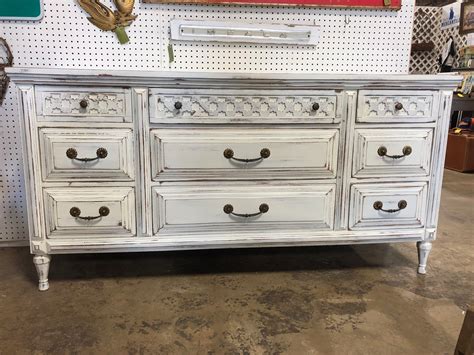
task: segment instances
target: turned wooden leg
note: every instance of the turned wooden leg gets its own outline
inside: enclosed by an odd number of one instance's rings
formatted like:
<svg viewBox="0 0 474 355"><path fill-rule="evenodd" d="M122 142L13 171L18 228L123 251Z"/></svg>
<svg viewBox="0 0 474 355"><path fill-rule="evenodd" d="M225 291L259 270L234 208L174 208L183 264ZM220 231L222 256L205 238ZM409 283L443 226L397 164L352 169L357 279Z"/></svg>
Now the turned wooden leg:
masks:
<svg viewBox="0 0 474 355"><path fill-rule="evenodd" d="M35 255L33 259L38 275L39 281L39 286L38 286L40 291L45 291L49 289L48 275L49 271L49 267L51 259L51 256L47 255Z"/></svg>
<svg viewBox="0 0 474 355"><path fill-rule="evenodd" d="M418 271L419 274L426 274L426 269L428 257L430 252L432 248L432 243L428 241L422 241L417 243L418 253L419 262Z"/></svg>

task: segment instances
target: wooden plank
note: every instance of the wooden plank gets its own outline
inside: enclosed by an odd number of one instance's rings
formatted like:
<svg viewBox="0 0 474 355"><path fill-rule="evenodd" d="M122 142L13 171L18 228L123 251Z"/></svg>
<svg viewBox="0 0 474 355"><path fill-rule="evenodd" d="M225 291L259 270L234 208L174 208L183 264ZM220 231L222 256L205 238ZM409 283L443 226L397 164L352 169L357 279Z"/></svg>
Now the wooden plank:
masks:
<svg viewBox="0 0 474 355"><path fill-rule="evenodd" d="M142 0L143 3L155 4L164 3L174 3L197 4L234 4L261 5L284 6L301 6L324 7L351 8L382 8L394 10L399 10L401 7L401 0L323 0Z"/></svg>

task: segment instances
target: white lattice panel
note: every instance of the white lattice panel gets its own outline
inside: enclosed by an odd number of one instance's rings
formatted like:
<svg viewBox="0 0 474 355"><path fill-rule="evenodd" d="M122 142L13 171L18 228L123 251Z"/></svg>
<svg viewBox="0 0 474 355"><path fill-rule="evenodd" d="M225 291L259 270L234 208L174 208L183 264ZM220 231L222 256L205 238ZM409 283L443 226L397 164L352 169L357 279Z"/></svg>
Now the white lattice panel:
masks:
<svg viewBox="0 0 474 355"><path fill-rule="evenodd" d="M455 55L454 63L453 67L456 68L459 66L460 55L460 51L463 47L467 46L467 35L461 35L458 28L450 28L445 30L440 31L440 36L438 39L439 47L442 49L447 40L451 37L454 39L455 47L456 54Z"/></svg>
<svg viewBox="0 0 474 355"><path fill-rule="evenodd" d="M135 13L140 17L127 31L131 39L129 45L121 46L113 34L100 31L89 23L75 1L53 0L44 0L45 16L41 22L0 21L0 35L10 43L15 57L15 66L30 67L47 67L161 70L211 71L269 72L403 73L408 73L414 5L414 0L403 0L401 11L348 9L331 9L261 6L217 5L151 5L137 4ZM179 42L173 43L175 62L169 63L168 51L169 37L169 21L174 18L201 20L218 20L284 24L321 25L321 41L316 47L304 46L241 44L222 44ZM11 89L4 104L0 109L0 130L2 137L0 158L2 197L0 204L0 242L26 239L26 224L24 206L20 140L16 103ZM107 5L111 0L104 0Z"/></svg>
<svg viewBox="0 0 474 355"><path fill-rule="evenodd" d="M430 51L413 52L411 56L410 65L410 73L415 74L437 74L440 70L439 57L448 38L453 37L456 52L454 62L454 68L458 67L459 63L459 57L460 49L467 45L467 35L459 35L459 28L457 27L441 30L441 8L437 7L416 7L413 28L413 42L418 43L432 41L434 44L434 49Z"/></svg>
<svg viewBox="0 0 474 355"><path fill-rule="evenodd" d="M441 15L442 11L440 7L416 7L413 28L413 43L433 42L435 46L432 51L425 51L413 52L411 56L410 69L410 73L429 74L434 74L439 72L438 58L441 52L442 46L439 40L440 36Z"/></svg>

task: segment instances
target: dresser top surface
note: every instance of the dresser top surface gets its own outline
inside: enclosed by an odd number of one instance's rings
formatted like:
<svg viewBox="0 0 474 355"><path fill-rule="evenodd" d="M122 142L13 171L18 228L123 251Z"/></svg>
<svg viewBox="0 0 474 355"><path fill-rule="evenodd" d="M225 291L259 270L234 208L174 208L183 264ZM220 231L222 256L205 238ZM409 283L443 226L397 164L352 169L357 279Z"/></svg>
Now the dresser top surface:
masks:
<svg viewBox="0 0 474 355"><path fill-rule="evenodd" d="M288 88L325 88L340 89L363 88L408 88L447 89L454 90L462 80L462 76L451 74L425 75L393 74L347 74L277 73L244 73L192 72L160 71L103 70L34 68L7 68L6 72L15 83L46 84L117 86L153 86L207 88L239 87L254 88L273 86L277 90L279 85Z"/></svg>

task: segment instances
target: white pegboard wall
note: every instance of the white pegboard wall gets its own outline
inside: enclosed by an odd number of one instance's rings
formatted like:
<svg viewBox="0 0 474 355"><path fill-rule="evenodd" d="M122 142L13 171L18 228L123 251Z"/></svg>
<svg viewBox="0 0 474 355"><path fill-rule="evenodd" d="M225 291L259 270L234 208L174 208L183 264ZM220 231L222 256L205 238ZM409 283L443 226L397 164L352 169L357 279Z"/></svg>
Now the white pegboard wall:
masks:
<svg viewBox="0 0 474 355"><path fill-rule="evenodd" d="M11 43L15 56L15 66L129 69L139 69L209 71L269 72L278 71L294 72L385 73L407 73L408 69L414 6L414 0L404 0L400 11L382 10L305 8L293 7L222 5L175 5L169 4L153 5L137 4L135 13L140 16L127 30L131 39L129 45L121 46L113 34L103 32L91 25L85 18L85 14L74 1L45 0L45 18L40 22L0 21L0 33ZM214 44L174 42L175 63L170 64L168 59L169 21L173 18L181 18L203 20L246 21L263 23L319 25L322 31L320 44L316 47L302 46L234 44ZM103 1L110 5L110 0Z"/></svg>
<svg viewBox="0 0 474 355"><path fill-rule="evenodd" d="M8 93L0 109L0 181L0 247L6 243L27 239L27 222L26 217L24 187L22 161L22 150L20 142L20 136L18 120L18 112L16 95L12 94L13 88L9 87Z"/></svg>
<svg viewBox="0 0 474 355"><path fill-rule="evenodd" d="M15 67L54 67L59 68L161 70L259 72L326 72L349 73L408 73L414 5L414 0L402 0L401 11L380 10L344 9L225 5L145 5L137 2L135 12L140 17L127 29L131 42L123 46L119 44L114 34L102 32L87 21L86 16L75 1L53 0L44 0L45 17L39 22L25 21L0 21L0 36L5 38L13 49ZM168 52L170 21L174 18L206 20L241 21L263 23L321 25L321 41L316 47L304 46L237 44L215 44L183 42L173 42L175 62L169 63ZM14 90L9 90L5 103L0 108L0 130L2 137L0 148L0 178L1 182L0 219L0 246L4 242L27 240L26 222L17 103ZM103 0L104 4L111 5L111 0Z"/></svg>
<svg viewBox="0 0 474 355"><path fill-rule="evenodd" d="M403 4L402 9L398 12L384 10L328 9L285 7L268 7L263 9L259 7L212 6L201 6L191 5L183 11L182 5L162 5L160 12L161 36L163 40L161 50L163 67L175 70L214 71L271 72L327 72L350 73L408 73L414 5L410 0ZM263 45L247 44L238 45L232 44L206 44L195 42L172 42L175 56L175 63L168 64L169 22L174 18L201 20L222 20L286 24L315 25L321 26L321 41L316 47L308 46Z"/></svg>

